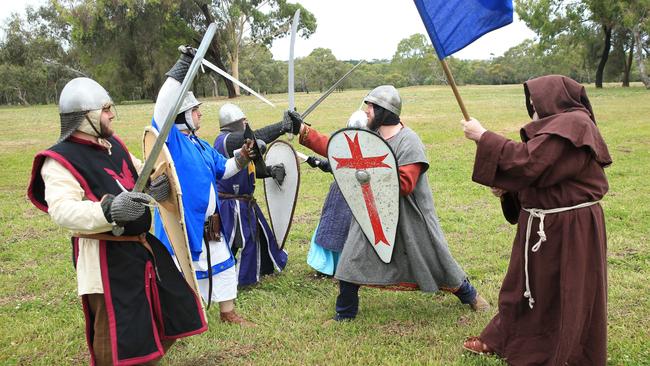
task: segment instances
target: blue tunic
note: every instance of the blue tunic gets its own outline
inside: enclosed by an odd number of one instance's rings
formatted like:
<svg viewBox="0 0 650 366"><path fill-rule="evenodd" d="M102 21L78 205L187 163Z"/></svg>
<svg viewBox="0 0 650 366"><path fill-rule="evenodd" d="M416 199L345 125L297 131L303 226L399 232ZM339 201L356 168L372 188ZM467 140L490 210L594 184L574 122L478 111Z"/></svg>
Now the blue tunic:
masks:
<svg viewBox="0 0 650 366"><path fill-rule="evenodd" d="M239 259L239 285L249 285L258 282L261 275L273 274L274 270L281 271L286 265L288 257L286 252L279 248L276 239L263 214L253 197L255 189L255 169L254 164L250 163L247 169L243 169L232 177L218 181L217 186L220 197L219 211L222 219L222 229L229 245L236 253L241 246L241 253ZM214 144L215 149L225 156L230 156L225 148L225 142L229 132L224 132L217 137Z"/></svg>
<svg viewBox="0 0 650 366"><path fill-rule="evenodd" d="M186 226L190 249L193 261L198 261L202 251L203 229L210 196L210 189L217 186L217 181L223 176L227 159L213 148L209 143L192 135L185 135L176 128L172 126L166 143L175 165L176 171L183 194L182 196ZM158 210L156 210L154 224L155 235L160 239L169 251L174 253L166 234ZM212 265L214 275L235 265L234 258L222 263L216 263ZM208 278L208 271L196 271L197 279ZM152 119L152 124L157 130L159 127L156 121ZM217 197L217 208L220 202Z"/></svg>

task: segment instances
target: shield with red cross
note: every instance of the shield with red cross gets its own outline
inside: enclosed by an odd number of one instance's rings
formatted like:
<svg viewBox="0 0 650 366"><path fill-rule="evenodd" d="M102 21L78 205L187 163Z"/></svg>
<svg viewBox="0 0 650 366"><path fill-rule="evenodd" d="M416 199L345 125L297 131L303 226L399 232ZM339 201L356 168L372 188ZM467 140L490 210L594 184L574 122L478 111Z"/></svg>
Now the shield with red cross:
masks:
<svg viewBox="0 0 650 366"><path fill-rule="evenodd" d="M395 156L390 147L380 136L373 132L363 129L346 128L338 131L331 136L328 144L327 155L336 181L357 222L368 239L372 247L384 263L390 263L395 243L399 213L399 188L398 169Z"/></svg>

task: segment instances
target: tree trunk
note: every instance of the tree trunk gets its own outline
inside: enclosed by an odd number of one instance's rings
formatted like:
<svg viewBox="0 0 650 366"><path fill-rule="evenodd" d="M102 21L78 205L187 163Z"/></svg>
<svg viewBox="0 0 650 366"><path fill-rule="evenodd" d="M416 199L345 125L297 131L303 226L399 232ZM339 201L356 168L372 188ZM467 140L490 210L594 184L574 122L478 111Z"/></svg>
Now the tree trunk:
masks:
<svg viewBox="0 0 650 366"><path fill-rule="evenodd" d="M213 97L217 97L219 96L218 92L218 88L217 79L211 74L209 74L209 76L213 84Z"/></svg>
<svg viewBox="0 0 650 366"><path fill-rule="evenodd" d="M239 80L239 70L238 66L239 62L239 54L238 49L232 56L231 64L232 70L232 75L235 79ZM234 85L234 89L237 96L241 96L239 85L235 84Z"/></svg>
<svg viewBox="0 0 650 366"><path fill-rule="evenodd" d="M219 48L218 42L214 39L213 39L207 52L211 57L214 61L213 63L222 70L227 70L223 64L221 54ZM207 27L214 22L214 18L209 9L208 4L201 1L195 1L201 10L205 18L205 23ZM228 79L222 76L221 77L225 84L228 91L228 98L234 98L237 96L232 82Z"/></svg>
<svg viewBox="0 0 650 366"><path fill-rule="evenodd" d="M629 87L630 79L631 66L632 66L634 51L635 40L633 34L631 38L632 38L627 59L624 65L624 72L622 84L622 87Z"/></svg>
<svg viewBox="0 0 650 366"><path fill-rule="evenodd" d="M607 25L603 25L603 30L605 34L605 40L604 47L597 70L595 84L596 88L603 88L603 75L605 66L607 62L611 46L611 40L612 28Z"/></svg>
<svg viewBox="0 0 650 366"><path fill-rule="evenodd" d="M633 29L634 38L637 49L635 56L638 65L640 77L646 88L646 89L650 89L650 79L646 72L643 56L642 42L640 32L640 27L638 23Z"/></svg>

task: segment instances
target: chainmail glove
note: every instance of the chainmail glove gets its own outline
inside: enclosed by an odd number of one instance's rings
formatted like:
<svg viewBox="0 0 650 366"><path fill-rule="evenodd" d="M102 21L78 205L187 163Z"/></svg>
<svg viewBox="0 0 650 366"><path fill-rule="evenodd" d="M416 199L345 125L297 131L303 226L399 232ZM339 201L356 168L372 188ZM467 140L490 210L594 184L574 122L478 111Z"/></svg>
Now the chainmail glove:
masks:
<svg viewBox="0 0 650 366"><path fill-rule="evenodd" d="M282 185L286 176L285 166L281 162L281 164L272 165L267 167L267 171L268 171L270 176L280 185Z"/></svg>
<svg viewBox="0 0 650 366"><path fill-rule="evenodd" d="M102 207L105 208L104 213L108 221L122 226L126 223L134 221L141 217L145 212L147 203L151 202L152 197L144 193L136 192L123 192L114 197L108 196L102 200Z"/></svg>
<svg viewBox="0 0 650 366"><path fill-rule="evenodd" d="M165 201L169 196L171 189L169 179L166 174L162 174L151 181L146 191L155 201L160 202Z"/></svg>

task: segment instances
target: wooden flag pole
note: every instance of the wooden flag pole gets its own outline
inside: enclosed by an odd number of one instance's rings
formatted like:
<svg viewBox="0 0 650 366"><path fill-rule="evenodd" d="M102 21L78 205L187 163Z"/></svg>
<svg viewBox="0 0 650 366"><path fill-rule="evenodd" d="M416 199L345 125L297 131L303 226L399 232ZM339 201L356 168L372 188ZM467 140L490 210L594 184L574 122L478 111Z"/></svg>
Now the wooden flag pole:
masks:
<svg viewBox="0 0 650 366"><path fill-rule="evenodd" d="M451 87L465 120L468 121L470 120L470 117L465 106L454 79L453 76L445 59L441 59L440 61L448 82Z"/></svg>

